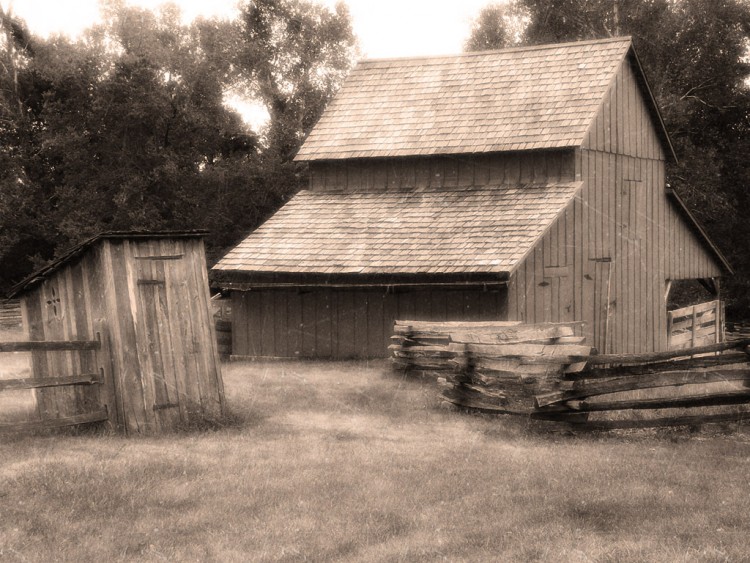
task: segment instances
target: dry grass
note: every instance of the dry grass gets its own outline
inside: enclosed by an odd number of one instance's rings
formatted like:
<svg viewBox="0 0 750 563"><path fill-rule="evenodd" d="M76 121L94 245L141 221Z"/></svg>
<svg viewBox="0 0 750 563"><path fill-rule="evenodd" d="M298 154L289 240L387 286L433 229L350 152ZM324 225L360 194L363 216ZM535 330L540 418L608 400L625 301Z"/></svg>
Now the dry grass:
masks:
<svg viewBox="0 0 750 563"><path fill-rule="evenodd" d="M225 364L224 375L233 424L215 430L136 439L90 433L7 438L0 445L0 561L176 560L229 561L607 561L740 561L750 553L750 497L747 491L750 445L742 432L730 436L668 432L575 437L539 435L517 422L461 414L441 406L434 384L393 377L384 363L290 363Z"/></svg>

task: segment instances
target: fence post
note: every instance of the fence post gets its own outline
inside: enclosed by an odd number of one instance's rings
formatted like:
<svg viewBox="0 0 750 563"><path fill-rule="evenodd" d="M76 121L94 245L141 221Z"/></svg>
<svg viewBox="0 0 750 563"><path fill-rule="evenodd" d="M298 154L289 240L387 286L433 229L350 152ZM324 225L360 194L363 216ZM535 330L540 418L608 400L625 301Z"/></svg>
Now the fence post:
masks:
<svg viewBox="0 0 750 563"><path fill-rule="evenodd" d="M102 344L96 353L96 367L101 375L102 381L100 388L100 402L107 410L108 424L115 429L125 428L124 417L118 385L116 380L117 374L115 368L116 363L113 354L109 330L105 320L99 319L94 322L95 337Z"/></svg>

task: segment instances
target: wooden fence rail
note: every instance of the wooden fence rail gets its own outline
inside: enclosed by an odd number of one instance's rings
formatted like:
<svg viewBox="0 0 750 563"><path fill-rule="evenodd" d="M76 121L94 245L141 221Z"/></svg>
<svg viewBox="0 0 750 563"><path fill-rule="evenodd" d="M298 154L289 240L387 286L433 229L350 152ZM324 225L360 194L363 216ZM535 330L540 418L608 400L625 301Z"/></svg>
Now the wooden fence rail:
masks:
<svg viewBox="0 0 750 563"><path fill-rule="evenodd" d="M0 434L31 431L64 427L91 423L109 421L109 410L103 405L95 405L92 410L71 415L33 420L6 422L0 422ZM57 376L46 374L42 377L4 379L0 380L0 391L44 389L99 385L104 384L104 370L100 368L100 372ZM97 333L97 340L45 341L22 341L0 342L0 353L21 352L83 352L98 351L102 349L102 341L101 334Z"/></svg>
<svg viewBox="0 0 750 563"><path fill-rule="evenodd" d="M106 421L109 419L107 408L91 412L53 419L39 420L32 420L20 422L4 422L0 423L0 434L5 433L15 433L58 428Z"/></svg>
<svg viewBox="0 0 750 563"><path fill-rule="evenodd" d="M36 389L41 388L66 386L75 385L83 385L102 384L102 374L82 374L81 375L54 377L46 377L42 379L30 378L5 379L0 381L0 391L9 390Z"/></svg>
<svg viewBox="0 0 750 563"><path fill-rule="evenodd" d="M80 341L22 341L0 342L0 352L18 352L41 351L72 351L97 350L101 348L101 342L97 340L82 340Z"/></svg>
<svg viewBox="0 0 750 563"><path fill-rule="evenodd" d="M633 355L597 355L574 334L578 327L564 324L500 325L493 327L472 327L470 323L449 327L397 320L392 351L396 368L432 373L445 381L444 398L459 407L493 413L524 415L532 418L567 421L581 429L597 429L678 425L750 419L750 412L686 413L686 409L743 405L750 404L750 339L658 353ZM681 409L665 417L645 419L627 415L636 410ZM588 420L589 413L613 412L627 418L622 420ZM643 389L654 392L642 396ZM714 355L693 357L710 353Z"/></svg>

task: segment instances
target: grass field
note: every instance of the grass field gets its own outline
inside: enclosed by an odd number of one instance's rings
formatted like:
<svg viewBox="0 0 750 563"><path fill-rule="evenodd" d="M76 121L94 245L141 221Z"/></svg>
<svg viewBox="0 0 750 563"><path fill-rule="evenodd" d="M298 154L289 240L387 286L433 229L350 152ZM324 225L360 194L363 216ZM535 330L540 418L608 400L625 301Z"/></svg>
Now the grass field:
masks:
<svg viewBox="0 0 750 563"><path fill-rule="evenodd" d="M409 380L390 374L387 363L227 363L223 373L231 414L225 426L148 438L127 438L91 432L66 435L0 437L0 561L202 560L210 561L743 561L750 555L750 444L744 433L639 432L577 437L542 434L514 421L466 415L442 406L434 383Z"/></svg>

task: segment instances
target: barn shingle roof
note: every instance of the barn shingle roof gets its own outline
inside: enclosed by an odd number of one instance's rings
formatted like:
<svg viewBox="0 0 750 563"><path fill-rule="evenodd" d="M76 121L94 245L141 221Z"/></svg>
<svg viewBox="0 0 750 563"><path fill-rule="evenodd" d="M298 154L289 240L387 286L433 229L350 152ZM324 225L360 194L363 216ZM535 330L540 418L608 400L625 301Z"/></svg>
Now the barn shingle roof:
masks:
<svg viewBox="0 0 750 563"><path fill-rule="evenodd" d="M578 182L472 188L379 192L320 192L303 190L264 224L228 253L213 269L217 272L340 274L388 274L509 273L523 258L582 185Z"/></svg>
<svg viewBox="0 0 750 563"><path fill-rule="evenodd" d="M580 146L614 76L631 47L630 37L509 49L439 57L362 61L352 72L299 151L297 160L335 159L488 152L559 148Z"/></svg>

